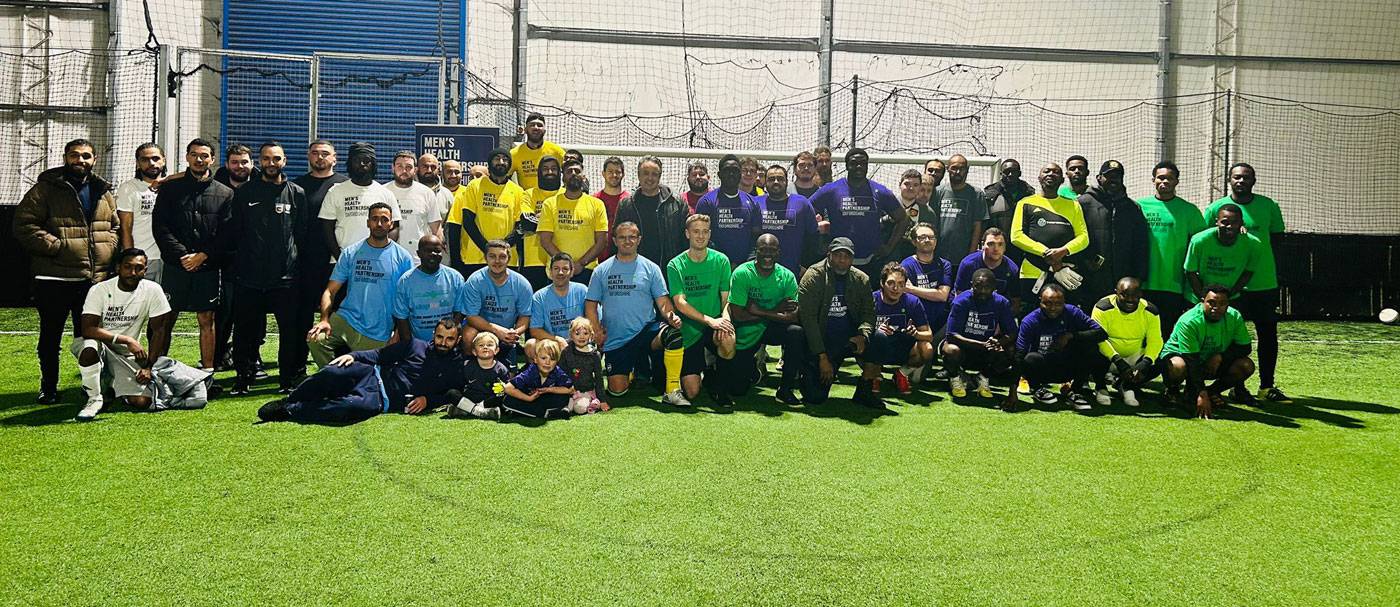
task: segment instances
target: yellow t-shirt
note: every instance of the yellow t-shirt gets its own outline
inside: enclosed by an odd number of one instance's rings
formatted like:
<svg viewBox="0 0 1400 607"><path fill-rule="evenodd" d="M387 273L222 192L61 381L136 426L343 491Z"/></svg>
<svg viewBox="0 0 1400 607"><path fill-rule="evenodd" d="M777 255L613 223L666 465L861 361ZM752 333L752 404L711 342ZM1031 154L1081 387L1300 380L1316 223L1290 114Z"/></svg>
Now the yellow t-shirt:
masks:
<svg viewBox="0 0 1400 607"><path fill-rule="evenodd" d="M537 233L526 236L523 243L524 251L524 257L520 267L546 267L550 256L543 250ZM543 214L544 202L562 190L544 190L537 186L526 190L526 198L521 200L533 201L533 211L536 216ZM521 214L525 213L526 209L522 207Z"/></svg>
<svg viewBox="0 0 1400 607"><path fill-rule="evenodd" d="M515 182L507 181L504 185L498 184L483 176L472 181L466 186L460 188L454 198L453 207L447 218L447 223L461 225L464 209L475 213L477 225L486 240L506 238L514 228L525 193ZM484 254L464 231L462 235L460 258L464 264L485 264Z"/></svg>
<svg viewBox="0 0 1400 607"><path fill-rule="evenodd" d="M552 232L554 236L554 244L562 251L568 253L576 259L580 258L591 249L595 241L595 234L600 232L606 234L609 228L605 205L601 200L588 194L581 194L577 200L570 200L565 194L561 193L546 199L540 218L538 232ZM596 259L586 266L590 269L595 268L597 264Z"/></svg>
<svg viewBox="0 0 1400 607"><path fill-rule="evenodd" d="M543 141L539 149L532 149L524 143L517 144L511 151L512 165L512 171L522 189L531 189L538 186L536 175L540 159L547 154L554 157L562 162L564 151L561 147L551 141Z"/></svg>

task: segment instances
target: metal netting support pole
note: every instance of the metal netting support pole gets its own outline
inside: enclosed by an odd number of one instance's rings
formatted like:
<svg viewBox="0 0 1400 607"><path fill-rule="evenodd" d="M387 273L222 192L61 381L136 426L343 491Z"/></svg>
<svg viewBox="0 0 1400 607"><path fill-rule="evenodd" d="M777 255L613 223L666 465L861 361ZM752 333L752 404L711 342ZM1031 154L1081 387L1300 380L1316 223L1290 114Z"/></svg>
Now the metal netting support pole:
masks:
<svg viewBox="0 0 1400 607"><path fill-rule="evenodd" d="M513 80L512 95L516 111L515 122L516 128L523 124L527 76L528 24L528 12L526 0L514 0L514 23L513 32L516 51L514 55L513 68Z"/></svg>
<svg viewBox="0 0 1400 607"><path fill-rule="evenodd" d="M310 88L308 94L308 142L317 140L319 127L318 121L320 93L321 58L313 54L309 66L309 82Z"/></svg>
<svg viewBox="0 0 1400 607"><path fill-rule="evenodd" d="M832 68L833 58L832 46L834 34L834 0L822 0L822 20L818 43L819 77L820 96L819 105L818 143L829 146L831 142Z"/></svg>
<svg viewBox="0 0 1400 607"><path fill-rule="evenodd" d="M447 106L448 94L448 76L449 64L447 56L443 56L439 62L437 112L437 120L438 124L445 124L447 121L448 110Z"/></svg>
<svg viewBox="0 0 1400 607"><path fill-rule="evenodd" d="M1229 182L1229 169L1231 162L1231 145L1232 141L1234 120L1233 115L1233 89L1228 89L1225 93L1225 125L1224 134L1223 153L1224 167L1223 165L1224 185L1223 190L1226 195L1230 193Z"/></svg>
<svg viewBox="0 0 1400 607"><path fill-rule="evenodd" d="M155 76L156 86L155 113L153 119L155 135L154 140L160 143L164 150L171 151L180 149L178 142L178 118L172 118L172 100L174 91L172 91L172 65L178 66L177 49L171 45L160 45L157 51L156 72ZM174 173L175 163L171 162L170 170ZM174 157L179 158L184 155L176 153ZM178 99L174 104L178 110Z"/></svg>
<svg viewBox="0 0 1400 607"><path fill-rule="evenodd" d="M1169 159L1171 152L1170 139L1173 107L1168 99L1171 95L1171 38L1172 0L1159 0L1159 34L1157 82L1157 96L1160 104L1156 147L1158 161Z"/></svg>
<svg viewBox="0 0 1400 607"><path fill-rule="evenodd" d="M852 77L852 84L851 93L852 97L851 114L850 137L847 147L856 147L857 131L857 120L860 83L858 74Z"/></svg>

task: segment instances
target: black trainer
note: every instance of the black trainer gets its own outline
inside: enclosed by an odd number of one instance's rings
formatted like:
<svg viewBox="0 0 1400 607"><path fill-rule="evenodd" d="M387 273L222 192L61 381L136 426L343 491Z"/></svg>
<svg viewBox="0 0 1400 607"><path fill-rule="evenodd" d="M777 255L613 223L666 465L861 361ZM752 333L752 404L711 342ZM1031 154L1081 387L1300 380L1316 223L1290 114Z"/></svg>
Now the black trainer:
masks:
<svg viewBox="0 0 1400 607"><path fill-rule="evenodd" d="M798 406L801 402L800 400L795 394L791 388L781 388L775 393L775 398L782 403L792 406Z"/></svg>
<svg viewBox="0 0 1400 607"><path fill-rule="evenodd" d="M228 392L229 395L236 396L244 396L250 394L251 390L250 384L245 380L240 379L235 381L234 385Z"/></svg>
<svg viewBox="0 0 1400 607"><path fill-rule="evenodd" d="M291 419L290 413L287 408L285 399L278 399L267 403L260 407L257 414L262 421L269 422L287 421Z"/></svg>
<svg viewBox="0 0 1400 607"><path fill-rule="evenodd" d="M36 399L35 403L42 405L49 405L58 403L60 398L59 396L59 392L55 390L47 391L43 391L41 390Z"/></svg>

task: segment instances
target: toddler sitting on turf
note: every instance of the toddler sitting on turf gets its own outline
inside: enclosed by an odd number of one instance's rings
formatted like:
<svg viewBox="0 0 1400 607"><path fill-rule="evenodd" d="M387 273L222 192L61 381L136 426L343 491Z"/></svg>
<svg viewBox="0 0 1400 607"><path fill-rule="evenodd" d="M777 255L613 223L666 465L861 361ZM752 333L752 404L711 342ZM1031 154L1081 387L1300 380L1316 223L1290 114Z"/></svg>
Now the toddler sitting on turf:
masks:
<svg viewBox="0 0 1400 607"><path fill-rule="evenodd" d="M493 334L482 330L472 339L472 351L476 360L466 362L463 369L465 384L456 403L450 406L447 415L451 418L477 417L481 418L498 419L502 416L500 406L504 400L503 383L510 381L511 377L506 365L494 359L499 347L499 339Z"/></svg>
<svg viewBox="0 0 1400 607"><path fill-rule="evenodd" d="M505 399L501 407L506 412L533 418L544 419L567 416L570 397L573 393L572 381L567 374L558 364L561 354L561 347L556 340L542 340L535 345L533 362L505 385Z"/></svg>
<svg viewBox="0 0 1400 607"><path fill-rule="evenodd" d="M594 337L591 324L585 317L577 317L570 324L570 343L562 352L560 364L572 380L574 390L568 405L569 411L574 414L583 414L609 410L609 405L598 398L598 390L605 378L601 352L592 344Z"/></svg>

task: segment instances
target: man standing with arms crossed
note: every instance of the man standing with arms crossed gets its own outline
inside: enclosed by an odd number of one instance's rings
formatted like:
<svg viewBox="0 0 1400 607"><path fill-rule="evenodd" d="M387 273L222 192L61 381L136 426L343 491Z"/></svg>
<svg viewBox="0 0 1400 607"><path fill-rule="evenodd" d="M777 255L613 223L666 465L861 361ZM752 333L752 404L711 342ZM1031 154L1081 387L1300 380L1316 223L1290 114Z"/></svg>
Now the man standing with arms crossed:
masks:
<svg viewBox="0 0 1400 607"><path fill-rule="evenodd" d="M854 246L854 263L867 276L878 275L886 257L892 252L898 240L904 238L912 223L889 188L867 179L869 160L868 154L860 148L852 148L845 155L847 177L823 185L811 200L814 210L828 222L830 236L850 238ZM889 239L879 244L872 236L880 233L880 219L882 215L890 217L893 223Z"/></svg>

